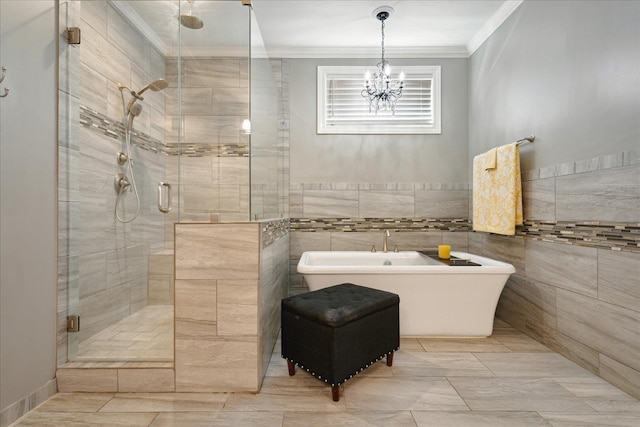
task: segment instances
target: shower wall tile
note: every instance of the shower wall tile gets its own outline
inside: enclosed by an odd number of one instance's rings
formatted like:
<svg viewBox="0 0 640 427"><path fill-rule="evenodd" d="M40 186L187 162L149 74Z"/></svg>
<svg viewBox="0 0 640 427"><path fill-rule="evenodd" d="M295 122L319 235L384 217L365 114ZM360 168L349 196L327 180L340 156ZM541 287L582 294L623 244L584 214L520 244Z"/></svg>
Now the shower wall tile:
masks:
<svg viewBox="0 0 640 427"><path fill-rule="evenodd" d="M613 359L635 370L640 371L640 360L637 356L640 351L640 313L558 288L557 293L558 315L557 313L558 330L564 334L571 337Z"/></svg>
<svg viewBox="0 0 640 427"><path fill-rule="evenodd" d="M557 221L589 221L595 219L603 221L636 222L640 221L640 165L628 166L566 176L557 178L556 188Z"/></svg>
<svg viewBox="0 0 640 427"><path fill-rule="evenodd" d="M414 194L413 190L379 191L372 190L370 191L360 191L359 198L359 212L358 217L414 217Z"/></svg>
<svg viewBox="0 0 640 427"><path fill-rule="evenodd" d="M563 289L574 291L593 298L597 297L597 250L593 248L580 247L572 245L566 245L527 240L526 245L525 259L526 269L526 277L532 279L556 286Z"/></svg>
<svg viewBox="0 0 640 427"><path fill-rule="evenodd" d="M182 97L183 101L181 105L181 111L184 116L197 115L209 116L213 114L212 103L212 88L190 88L182 88ZM171 88L165 89L166 95L166 113L172 116L178 116L178 106L177 89Z"/></svg>
<svg viewBox="0 0 640 427"><path fill-rule="evenodd" d="M359 217L359 202L358 191L306 190L304 190L303 199L303 215L306 217L321 217L325 216L340 217Z"/></svg>
<svg viewBox="0 0 640 427"><path fill-rule="evenodd" d="M183 142L201 144L218 144L222 143L231 144L236 144L240 143L240 135L241 121L239 116L234 116L214 115L188 116L184 117L184 137Z"/></svg>
<svg viewBox="0 0 640 427"><path fill-rule="evenodd" d="M603 249L598 249L597 271L598 283L598 299L610 303L638 312L640 312L640 254L636 253L624 253Z"/></svg>
<svg viewBox="0 0 640 427"><path fill-rule="evenodd" d="M81 12L81 19L101 35L106 36L107 32L107 0L93 0L91 1L84 1L80 2Z"/></svg>
<svg viewBox="0 0 640 427"><path fill-rule="evenodd" d="M183 82L186 87L200 87L219 88L240 87L240 58L220 58L215 60L205 59L185 59L182 63Z"/></svg>
<svg viewBox="0 0 640 427"><path fill-rule="evenodd" d="M76 149L71 149L60 146L58 148L58 160L59 164L58 171L58 202L76 202L80 200L79 177L79 151Z"/></svg>
<svg viewBox="0 0 640 427"><path fill-rule="evenodd" d="M110 43L90 26L84 26L82 35L81 62L109 79L113 82L118 82L128 86L131 86L131 61L122 51Z"/></svg>
<svg viewBox="0 0 640 427"><path fill-rule="evenodd" d="M80 152L79 159L81 171L89 171L93 173L109 175L113 185L113 175L121 170L116 160L116 153L121 149L119 141L105 136L101 136L82 127L80 130ZM106 195L116 194L111 184L110 193L103 193Z"/></svg>
<svg viewBox="0 0 640 427"><path fill-rule="evenodd" d="M555 178L548 178L531 181L526 181L522 183L523 213L525 218L529 220L538 220L555 221L556 217L555 210Z"/></svg>
<svg viewBox="0 0 640 427"><path fill-rule="evenodd" d="M173 275L154 275L150 274L148 280L148 305L173 305Z"/></svg>
<svg viewBox="0 0 640 427"><path fill-rule="evenodd" d="M79 203L75 202L60 202L58 205L58 256L63 257L76 254L78 253L77 242L78 233L76 224L79 216Z"/></svg>
<svg viewBox="0 0 640 427"><path fill-rule="evenodd" d="M219 183L225 185L239 185L248 186L249 182L249 161L248 157L219 157L216 163L215 159L213 164L214 170L214 176L216 176Z"/></svg>
<svg viewBox="0 0 640 427"><path fill-rule="evenodd" d="M78 343L122 319L130 314L130 294L128 285L124 285L119 287L106 290L106 291L81 299L76 314L80 315L82 320L82 329L77 333L73 335L69 338Z"/></svg>
<svg viewBox="0 0 640 427"><path fill-rule="evenodd" d="M59 91L79 97L79 81L78 77L79 67L79 50L75 45L70 45L66 42L67 38L66 30L70 27L81 27L81 6L80 1L68 1L60 3L58 19L59 44L58 48L59 56Z"/></svg>
<svg viewBox="0 0 640 427"><path fill-rule="evenodd" d="M446 191L430 190L415 190L415 216L423 218L467 218L469 209L469 190L450 190Z"/></svg>
<svg viewBox="0 0 640 427"><path fill-rule="evenodd" d="M80 128L79 124L80 110L80 104L78 98L67 94L61 93L59 97L58 106L58 146L75 150L79 150L79 132Z"/></svg>
<svg viewBox="0 0 640 427"><path fill-rule="evenodd" d="M189 186L192 184L197 185L204 185L211 184L217 181L217 175L214 179L213 170L213 161L215 160L210 157L183 157L181 160L181 167L180 182L182 185ZM173 181L177 183L177 175Z"/></svg>
<svg viewBox="0 0 640 427"><path fill-rule="evenodd" d="M205 225L189 224L182 224L176 225L175 247L176 251L176 279L243 279L258 280L259 252L259 243L257 236L258 223L250 224L209 224ZM215 241L215 245L210 244Z"/></svg>
<svg viewBox="0 0 640 427"><path fill-rule="evenodd" d="M212 109L209 114L214 113L218 115L238 116L245 117L249 116L248 92L246 88L220 87L214 90L212 94Z"/></svg>
<svg viewBox="0 0 640 427"><path fill-rule="evenodd" d="M218 188L219 194L218 198L219 204L218 209L222 212L236 212L240 211L240 185L220 185Z"/></svg>
<svg viewBox="0 0 640 427"><path fill-rule="evenodd" d="M97 252L99 253L82 255L78 257L79 280L80 298L85 298L89 296L100 292L106 290L107 286L106 278L107 280L107 257L105 252Z"/></svg>
<svg viewBox="0 0 640 427"><path fill-rule="evenodd" d="M58 267L57 280L57 297L58 301L57 308L57 313L64 312L69 307L70 289L78 289L79 275L79 264L78 257L73 256L71 257L59 257L57 263ZM72 293L71 295L78 296Z"/></svg>
<svg viewBox="0 0 640 427"><path fill-rule="evenodd" d="M107 9L107 32L106 36L110 44L120 49L121 51L126 52L127 56L142 66L142 68L148 72L150 68L148 52L146 46L147 43L145 37L138 31L117 11L110 5Z"/></svg>
<svg viewBox="0 0 640 427"><path fill-rule="evenodd" d="M67 326L67 316L71 314L68 310L60 312L56 314L56 363L57 361L56 367L59 367L65 364L70 359L70 355L73 350L69 345Z"/></svg>

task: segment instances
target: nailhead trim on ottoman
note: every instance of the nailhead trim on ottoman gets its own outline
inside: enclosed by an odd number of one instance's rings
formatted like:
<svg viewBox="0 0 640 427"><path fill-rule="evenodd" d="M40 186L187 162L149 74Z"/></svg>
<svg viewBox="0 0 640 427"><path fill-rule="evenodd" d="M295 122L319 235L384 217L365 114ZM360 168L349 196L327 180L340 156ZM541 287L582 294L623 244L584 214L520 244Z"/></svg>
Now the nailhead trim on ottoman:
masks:
<svg viewBox="0 0 640 427"><path fill-rule="evenodd" d="M290 376L295 372L294 363L331 386L334 401L339 401L339 386L347 380L379 360L386 356L388 367L392 364L393 354L399 347L399 295L388 292L346 283L283 299L281 304L282 310L282 357L287 359Z"/></svg>

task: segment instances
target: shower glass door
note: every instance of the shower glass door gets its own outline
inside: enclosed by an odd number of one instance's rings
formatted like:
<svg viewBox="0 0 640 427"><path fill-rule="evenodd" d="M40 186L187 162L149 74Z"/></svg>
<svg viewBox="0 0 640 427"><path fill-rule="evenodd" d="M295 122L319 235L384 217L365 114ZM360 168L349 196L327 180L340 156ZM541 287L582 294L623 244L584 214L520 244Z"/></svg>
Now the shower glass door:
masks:
<svg viewBox="0 0 640 427"><path fill-rule="evenodd" d="M266 54L249 60L251 9L238 1L177 1L71 0L60 2L61 28L80 28L81 44L68 44L67 31L61 31L60 47L59 158L59 202L58 365L70 362L146 362L145 366L172 366L174 351L173 230L175 222L208 221L243 221L275 215L281 208L265 196L276 178L269 170L283 160L274 160L278 91ZM250 178L259 186L261 211L251 214ZM249 150L250 131L242 126L251 119L255 121L255 134L251 135L256 150ZM258 89L253 96L259 109L249 109L249 92L254 83ZM250 171L250 154L257 156L255 175ZM72 330L79 324L78 331L67 331L67 319ZM250 63L254 71L250 80Z"/></svg>

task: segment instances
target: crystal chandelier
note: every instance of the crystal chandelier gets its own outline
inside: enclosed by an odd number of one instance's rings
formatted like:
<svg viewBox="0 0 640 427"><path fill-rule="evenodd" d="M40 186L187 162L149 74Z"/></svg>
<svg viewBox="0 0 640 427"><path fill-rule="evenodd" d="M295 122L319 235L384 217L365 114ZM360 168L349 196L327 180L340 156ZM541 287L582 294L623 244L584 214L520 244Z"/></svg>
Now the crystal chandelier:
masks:
<svg viewBox="0 0 640 427"><path fill-rule="evenodd" d="M380 109L389 110L395 115L395 109L397 101L402 95L402 91L404 83L404 74L401 72L398 80L391 80L389 62L385 60L384 37L385 20L389 18L394 10L390 7L385 6L377 8L373 12L373 16L381 22L381 28L382 40L381 44L382 50L381 60L377 65L377 69L372 78L368 70L365 76L365 89L362 90L361 95L369 100L369 113L373 110L376 114Z"/></svg>

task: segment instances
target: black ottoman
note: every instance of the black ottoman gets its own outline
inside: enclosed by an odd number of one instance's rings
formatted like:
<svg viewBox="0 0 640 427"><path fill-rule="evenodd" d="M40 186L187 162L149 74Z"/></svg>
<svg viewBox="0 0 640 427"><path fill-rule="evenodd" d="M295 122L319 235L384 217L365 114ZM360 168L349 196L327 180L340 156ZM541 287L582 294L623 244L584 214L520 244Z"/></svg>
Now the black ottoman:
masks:
<svg viewBox="0 0 640 427"><path fill-rule="evenodd" d="M282 331L282 357L287 359L290 376L295 374L295 363L321 380L331 385L333 401L339 401L339 385L383 357L387 356L387 365L392 366L393 354L399 347L399 296L392 293L346 283L283 299L281 303L282 313L281 321Z"/></svg>

